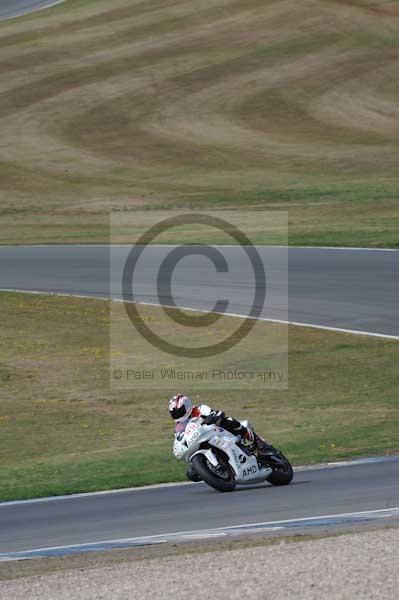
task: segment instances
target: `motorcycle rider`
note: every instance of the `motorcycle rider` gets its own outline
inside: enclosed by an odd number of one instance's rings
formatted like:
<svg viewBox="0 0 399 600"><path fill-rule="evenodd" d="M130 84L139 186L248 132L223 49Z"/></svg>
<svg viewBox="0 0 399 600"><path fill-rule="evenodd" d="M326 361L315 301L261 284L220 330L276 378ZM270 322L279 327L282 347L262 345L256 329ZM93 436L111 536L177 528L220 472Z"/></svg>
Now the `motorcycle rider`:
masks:
<svg viewBox="0 0 399 600"><path fill-rule="evenodd" d="M241 445L245 446L249 451L255 454L260 458L269 453L272 446L251 429L244 426L238 421L231 417L227 417L223 411L213 409L207 405L203 404L199 405L194 405L189 397L183 394L176 394L169 400L169 412L172 418L175 422L175 436L183 433L187 425L192 418L202 417L204 423L209 425L214 424L221 427L234 435L241 437ZM192 471L190 466L187 472L188 479L199 481L198 477Z"/></svg>

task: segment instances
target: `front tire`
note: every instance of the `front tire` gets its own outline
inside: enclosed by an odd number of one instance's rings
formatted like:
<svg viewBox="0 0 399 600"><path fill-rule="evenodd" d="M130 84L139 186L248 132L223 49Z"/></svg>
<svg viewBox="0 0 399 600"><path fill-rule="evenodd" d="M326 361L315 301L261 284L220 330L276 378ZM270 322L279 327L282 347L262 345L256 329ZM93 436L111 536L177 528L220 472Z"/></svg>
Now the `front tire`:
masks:
<svg viewBox="0 0 399 600"><path fill-rule="evenodd" d="M199 482L202 480L201 478L194 469L191 464L190 464L186 472L187 477L190 481L195 482Z"/></svg>
<svg viewBox="0 0 399 600"><path fill-rule="evenodd" d="M277 486L288 485L292 481L293 477L293 469L290 463L286 457L279 451L275 450L276 456L281 464L279 465L273 465L271 462L270 465L273 469L272 473L271 473L267 479L267 481L273 485Z"/></svg>
<svg viewBox="0 0 399 600"><path fill-rule="evenodd" d="M223 464L224 468L223 477L217 475L213 466L211 465L203 454L199 454L194 456L191 462L193 468L200 478L211 487L221 492L230 492L234 490L236 486L235 478L231 468L228 464Z"/></svg>

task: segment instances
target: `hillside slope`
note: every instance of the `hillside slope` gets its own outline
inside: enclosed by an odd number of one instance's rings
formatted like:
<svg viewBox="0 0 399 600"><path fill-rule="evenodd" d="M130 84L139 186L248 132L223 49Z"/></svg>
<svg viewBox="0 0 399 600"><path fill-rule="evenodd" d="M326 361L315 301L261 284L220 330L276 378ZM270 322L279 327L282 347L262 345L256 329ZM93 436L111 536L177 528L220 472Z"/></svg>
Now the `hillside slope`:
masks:
<svg viewBox="0 0 399 600"><path fill-rule="evenodd" d="M110 208L228 206L290 208L290 243L399 246L399 3L378 0L95 0L71 0L52 9L0 24L0 243L67 241L72 242L105 242L107 235L106 211Z"/></svg>

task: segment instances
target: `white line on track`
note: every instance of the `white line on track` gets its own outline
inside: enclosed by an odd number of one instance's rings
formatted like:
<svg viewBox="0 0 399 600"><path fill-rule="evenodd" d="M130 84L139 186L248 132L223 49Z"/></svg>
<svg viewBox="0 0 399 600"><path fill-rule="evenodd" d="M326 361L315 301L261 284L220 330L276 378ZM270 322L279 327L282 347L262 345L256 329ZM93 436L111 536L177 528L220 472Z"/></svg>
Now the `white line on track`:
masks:
<svg viewBox="0 0 399 600"><path fill-rule="evenodd" d="M29 504L35 504L54 501L60 501L94 497L135 492L173 487L188 486L199 485L188 481L182 481L180 482L174 482L148 485L144 486L117 489L57 496L12 501L0 502L0 509L15 506ZM382 456L362 458L346 461L340 461L298 466L294 467L294 472L311 471L336 468L349 467L388 462L399 462L399 455L394 455L390 456Z"/></svg>
<svg viewBox="0 0 399 600"><path fill-rule="evenodd" d="M294 326L301 327L305 327L343 333L393 340L399 340L399 335L384 334L382 333L348 329L316 324L270 318L266 317L253 317L236 313L222 312L214 311L215 313L230 317L246 319L252 319L261 321ZM178 308L182 310L194 312L206 313L210 312L208 310L189 307L179 306ZM135 303L139 305L144 305L158 307L162 306L157 303L152 303L139 301ZM112 299L113 301L120 302L124 302L124 299ZM162 305L168 308L176 308L173 306Z"/></svg>
<svg viewBox="0 0 399 600"><path fill-rule="evenodd" d="M343 328L329 326L310 323L276 319L264 317L253 317L236 313L223 312L213 311L217 314L221 314L228 317L247 319L252 319L261 321L300 327L304 327L335 332L397 341L399 340L399 335L395 335ZM0 292L22 293L29 294L65 297L88 299L93 299L103 301L124 302L124 300L119 298L106 298L106 297L58 292L38 291L9 288L0 288ZM192 312L205 313L209 310L190 307L178 306L179 309ZM145 306L162 307L157 303L141 301L133 302L132 303ZM173 306L162 305L168 308L177 308Z"/></svg>
<svg viewBox="0 0 399 600"><path fill-rule="evenodd" d="M55 6L64 2L66 0L54 0L51 2L43 6L34 7L20 10L12 15L4 17L0 17L0 21L6 21L20 17L24 16L50 8Z"/></svg>
<svg viewBox="0 0 399 600"><path fill-rule="evenodd" d="M292 528L349 524L380 519L399 518L399 507L388 508L329 515L323 515L254 523L250 523L199 530L182 531L165 534L159 534L130 538L125 538L59 546L37 548L1 554L0 561L9 561L55 555L62 555L78 552L108 550L117 548L173 542L179 542L241 534L280 530Z"/></svg>
<svg viewBox="0 0 399 600"><path fill-rule="evenodd" d="M255 245L255 248L284 248L288 250L303 249L317 249L333 251L335 250L344 251L357 251L380 252L399 252L399 248L383 248L361 247L345 247L323 246L297 246L275 245ZM24 244L16 245L8 245L0 244L0 248L47 248L111 248L128 248L133 246L135 244L114 244L110 245L102 244L38 244L28 245ZM220 248L231 248L248 247L246 246L235 245L229 244L209 244L210 246ZM176 244L150 244L150 247L163 247L167 248L176 246Z"/></svg>

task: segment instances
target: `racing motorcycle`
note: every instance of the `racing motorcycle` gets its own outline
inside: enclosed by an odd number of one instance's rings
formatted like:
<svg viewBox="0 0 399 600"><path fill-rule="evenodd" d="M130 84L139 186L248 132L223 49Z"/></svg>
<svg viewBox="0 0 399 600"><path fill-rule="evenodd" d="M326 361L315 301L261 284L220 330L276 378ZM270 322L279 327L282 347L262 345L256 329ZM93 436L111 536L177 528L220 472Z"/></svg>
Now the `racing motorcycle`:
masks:
<svg viewBox="0 0 399 600"><path fill-rule="evenodd" d="M185 460L189 465L187 476L193 481L203 481L213 488L221 492L229 492L234 490L237 484L246 485L267 481L276 486L286 485L290 483L293 477L293 469L286 457L278 450L270 446L267 453L257 456L240 443L241 438L214 424L210 425L206 424L200 416L190 421L183 432L176 435L173 450L174 456L179 460ZM247 421L240 421L244 426L253 429Z"/></svg>

